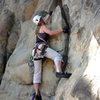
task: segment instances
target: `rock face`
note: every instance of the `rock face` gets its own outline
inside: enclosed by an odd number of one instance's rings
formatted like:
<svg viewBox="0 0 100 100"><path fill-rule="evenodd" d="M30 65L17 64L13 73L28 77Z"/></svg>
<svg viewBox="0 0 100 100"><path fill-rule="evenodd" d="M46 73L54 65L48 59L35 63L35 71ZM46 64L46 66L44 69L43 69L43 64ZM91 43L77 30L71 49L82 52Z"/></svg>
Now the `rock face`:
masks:
<svg viewBox="0 0 100 100"><path fill-rule="evenodd" d="M99 34L100 32L98 28L99 27L100 19L99 21L100 14L99 10L100 2L99 2L95 0L83 0L85 1L79 0L71 0L70 2L65 0L64 2L63 0L63 4L67 4L68 5L71 22L72 27L71 32L70 38L70 42L69 57L68 55L69 61L69 66L71 66L71 69L73 73L72 77L67 81L63 79L59 82L56 93L55 100L100 100L100 81L99 79L100 75L98 71L96 70L99 70L99 61L98 63L99 55L99 48L100 50L99 43ZM65 84L62 84L63 83Z"/></svg>
<svg viewBox="0 0 100 100"><path fill-rule="evenodd" d="M16 46L16 44L18 40L19 37L18 37L17 33L13 32L12 32L9 37L8 39L7 50L7 58L9 58L9 57L12 53Z"/></svg>
<svg viewBox="0 0 100 100"><path fill-rule="evenodd" d="M61 2L57 0L30 0L26 1L22 0L16 1L9 0L5 0L5 5L14 12L15 16L21 23L21 33L19 36L19 40L18 38L16 34L10 34L8 41L7 51L14 51L13 53L7 61L6 70L2 80L0 92L0 100L25 100L30 99L30 94L32 93L33 89L32 80L33 74L30 73L28 68L27 61L30 55L33 48L35 42L35 38L36 26L32 23L31 18L32 14L35 15L34 11L42 10L46 10L48 11L54 9L55 9L51 20L48 27L53 30L56 29L62 29L62 27L66 25L66 21L64 20L64 16L67 20L67 22L70 26L71 30L70 37L66 34L62 33L56 36L51 37L49 42L51 47L56 50L63 55L63 56L67 71L71 71L73 73L70 79L59 79L55 77L54 70L54 64L50 59L46 59L43 63L43 79L40 90L43 98L43 100L100 100L100 75L99 71L100 47L100 13L100 4L99 0L62 0ZM10 42L10 38L14 37L16 39L12 41L18 41L15 49L10 47L12 47L12 45L16 46ZM63 4L65 15L62 15L61 12L62 12L60 8ZM29 2L34 3L32 11L30 11L31 7ZM26 3L28 5L27 8L27 12L25 8ZM18 6L24 4L22 10L22 8Z"/></svg>
<svg viewBox="0 0 100 100"><path fill-rule="evenodd" d="M2 77L3 72L4 72L7 60L7 47L6 49L8 37L8 33L11 29L14 22L14 17L13 12L12 14L9 10L5 9L4 9L1 14L0 19L0 75L1 78ZM0 80L2 79L0 78Z"/></svg>
<svg viewBox="0 0 100 100"><path fill-rule="evenodd" d="M39 0L5 0L5 7L9 9L13 12L14 12L16 17L22 21L29 20L34 12L36 7Z"/></svg>
<svg viewBox="0 0 100 100"><path fill-rule="evenodd" d="M4 1L2 0L0 2L0 15L1 13L1 12L3 8L4 4Z"/></svg>

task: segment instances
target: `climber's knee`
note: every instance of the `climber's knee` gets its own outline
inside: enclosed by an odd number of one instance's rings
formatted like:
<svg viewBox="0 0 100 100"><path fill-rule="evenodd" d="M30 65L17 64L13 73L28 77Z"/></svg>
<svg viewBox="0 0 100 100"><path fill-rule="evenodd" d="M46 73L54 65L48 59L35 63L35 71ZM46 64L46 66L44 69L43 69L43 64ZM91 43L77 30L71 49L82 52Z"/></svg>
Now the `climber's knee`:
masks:
<svg viewBox="0 0 100 100"><path fill-rule="evenodd" d="M62 56L59 54L57 54L54 59L54 63L55 62L61 61L62 63Z"/></svg>
<svg viewBox="0 0 100 100"><path fill-rule="evenodd" d="M61 54L60 54L54 50L50 48L47 48L46 53L46 57L51 59L55 62L58 61L62 61L62 57Z"/></svg>

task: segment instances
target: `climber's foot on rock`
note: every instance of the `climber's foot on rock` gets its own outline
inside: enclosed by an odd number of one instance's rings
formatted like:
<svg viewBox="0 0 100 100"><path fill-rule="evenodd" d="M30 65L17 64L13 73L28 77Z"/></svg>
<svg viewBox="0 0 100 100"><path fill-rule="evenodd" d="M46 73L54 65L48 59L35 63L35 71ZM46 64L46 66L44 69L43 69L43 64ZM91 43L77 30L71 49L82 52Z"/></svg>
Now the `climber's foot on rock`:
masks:
<svg viewBox="0 0 100 100"><path fill-rule="evenodd" d="M73 73L63 72L56 72L56 77L61 78L69 78L72 74Z"/></svg>

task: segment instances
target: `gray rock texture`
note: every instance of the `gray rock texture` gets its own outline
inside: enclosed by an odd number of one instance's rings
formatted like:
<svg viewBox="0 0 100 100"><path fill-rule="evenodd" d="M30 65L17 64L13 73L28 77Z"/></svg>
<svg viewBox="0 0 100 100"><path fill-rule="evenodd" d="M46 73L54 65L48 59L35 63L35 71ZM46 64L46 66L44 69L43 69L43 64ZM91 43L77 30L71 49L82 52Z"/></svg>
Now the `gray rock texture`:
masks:
<svg viewBox="0 0 100 100"><path fill-rule="evenodd" d="M68 63L69 61L69 66L71 66L71 70L73 74L71 78L67 81L65 79L61 79L57 88L55 99L56 100L99 100L100 98L100 85L99 87L100 82L99 78L100 76L99 72L96 71L99 70L99 65L100 63L98 61L100 56L99 55L99 36L100 32L98 28L99 27L100 19L99 20L100 14L99 8L100 6L100 2L99 2L95 0L71 0L69 1L63 0L63 4L67 4L69 9L70 19L70 20L72 27L71 29L69 53L68 58L69 58ZM63 83L65 84L62 84Z"/></svg>
<svg viewBox="0 0 100 100"><path fill-rule="evenodd" d="M29 20L34 12L36 8L37 4L39 0L5 0L5 7L15 13L15 16L22 21Z"/></svg>
<svg viewBox="0 0 100 100"><path fill-rule="evenodd" d="M30 100L30 94L34 91L33 89L32 80L33 74L29 72L29 68L27 62L29 58L31 55L32 50L35 43L35 37L36 27L32 22L31 18L35 15L38 10L45 10L47 11L54 10L52 17L49 23L48 27L53 30L58 29L62 29L62 27L66 26L70 28L70 35L64 33L54 36L51 37L49 43L50 47L54 49L60 53L63 56L64 60L64 66L63 66L66 71L68 71L72 72L72 76L68 79L59 79L55 77L54 62L49 59L45 59L43 63L43 71L42 75L43 77L40 91L41 91L42 96L43 100L100 100L100 66L100 9L100 1L98 0L60 0L62 1L56 0L5 0L4 6L13 12L15 16L15 25L14 23L12 30L8 33L9 35L9 39L8 37L4 38L9 42L4 42L6 46L4 48L0 53L4 52L5 48L6 48L8 56L11 55L8 60L6 65L6 69L4 74L0 88L0 100ZM65 15L62 15L62 10L59 8L63 6ZM2 43L4 39L0 37ZM0 21L0 26L2 26L1 23ZM7 22L8 20L4 21ZM64 20L66 19L67 21ZM17 30L18 27L18 32ZM8 31L7 29L6 32Z"/></svg>
<svg viewBox="0 0 100 100"><path fill-rule="evenodd" d="M3 72L4 72L7 60L7 45L8 37L8 33L11 29L14 23L14 16L12 12L6 9L4 9L1 14L0 17L0 80L1 80Z"/></svg>

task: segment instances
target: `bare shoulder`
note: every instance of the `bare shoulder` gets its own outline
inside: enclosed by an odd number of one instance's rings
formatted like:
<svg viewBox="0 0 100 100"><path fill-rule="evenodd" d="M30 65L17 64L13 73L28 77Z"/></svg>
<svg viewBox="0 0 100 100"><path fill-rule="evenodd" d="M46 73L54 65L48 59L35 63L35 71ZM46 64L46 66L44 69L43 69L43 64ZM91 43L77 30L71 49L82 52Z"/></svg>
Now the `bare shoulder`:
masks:
<svg viewBox="0 0 100 100"><path fill-rule="evenodd" d="M42 25L43 30L44 29L47 29L46 25Z"/></svg>
<svg viewBox="0 0 100 100"><path fill-rule="evenodd" d="M42 25L41 28L43 31L47 30L48 28L44 25Z"/></svg>
<svg viewBox="0 0 100 100"><path fill-rule="evenodd" d="M50 35L52 35L52 31L48 29L45 25L42 25L41 27L42 31Z"/></svg>
<svg viewBox="0 0 100 100"><path fill-rule="evenodd" d="M42 25L40 28L39 32L41 33L45 32L46 28L47 29L45 25Z"/></svg>

